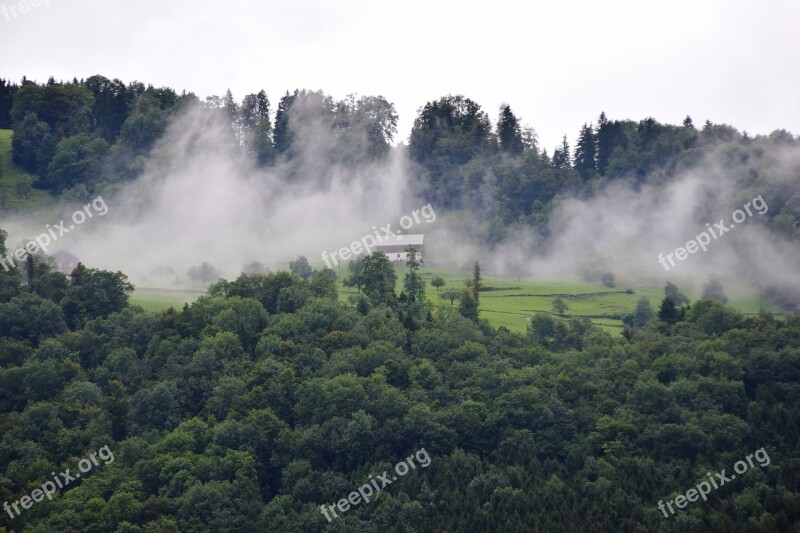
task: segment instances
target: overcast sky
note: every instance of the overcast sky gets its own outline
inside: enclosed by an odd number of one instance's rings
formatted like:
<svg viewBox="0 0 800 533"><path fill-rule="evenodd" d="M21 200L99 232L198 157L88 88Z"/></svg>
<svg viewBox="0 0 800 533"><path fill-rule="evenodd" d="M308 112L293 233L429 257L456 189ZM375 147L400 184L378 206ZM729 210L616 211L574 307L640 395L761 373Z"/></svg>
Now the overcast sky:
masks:
<svg viewBox="0 0 800 533"><path fill-rule="evenodd" d="M382 95L395 104L400 115L398 140L406 141L418 107L445 94L463 94L480 103L495 123L500 102L508 102L526 124L534 127L549 153L565 132L572 145L583 122L595 121L602 110L612 119L652 117L662 122L678 123L689 113L697 125L708 119L716 123L727 123L756 135L782 127L800 135L800 2L790 0L767 2L681 0L647 1L470 1L296 0L289 2L246 0L221 1L175 0L40 0L42 5L21 14L19 0L0 0L0 77L19 80L23 74L35 80L83 78L97 74L193 91L202 98L231 89L236 99L265 88L274 107L287 88L321 89L339 99L349 93Z"/></svg>

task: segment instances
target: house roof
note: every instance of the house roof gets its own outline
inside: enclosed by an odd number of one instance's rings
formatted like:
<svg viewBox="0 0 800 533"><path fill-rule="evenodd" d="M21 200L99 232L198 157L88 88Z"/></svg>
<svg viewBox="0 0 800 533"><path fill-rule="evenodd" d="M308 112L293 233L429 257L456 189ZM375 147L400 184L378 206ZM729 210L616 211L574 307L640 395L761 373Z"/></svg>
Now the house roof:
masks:
<svg viewBox="0 0 800 533"><path fill-rule="evenodd" d="M382 242L376 242L375 247L378 248L390 246L400 246L404 245L409 246L423 246L424 234L410 234L406 235L400 234L389 236L390 237L382 237Z"/></svg>

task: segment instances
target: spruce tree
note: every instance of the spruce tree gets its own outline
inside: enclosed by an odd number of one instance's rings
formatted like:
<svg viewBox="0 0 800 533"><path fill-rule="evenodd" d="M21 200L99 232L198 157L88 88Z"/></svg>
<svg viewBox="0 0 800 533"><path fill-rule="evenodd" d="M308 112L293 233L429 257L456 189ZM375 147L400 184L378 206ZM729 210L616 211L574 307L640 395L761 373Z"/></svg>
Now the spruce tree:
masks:
<svg viewBox="0 0 800 533"><path fill-rule="evenodd" d="M497 125L497 133L499 140L501 150L504 152L514 156L521 154L524 149L524 145L521 128L518 120L513 113L509 105L503 104L500 108L500 114Z"/></svg>

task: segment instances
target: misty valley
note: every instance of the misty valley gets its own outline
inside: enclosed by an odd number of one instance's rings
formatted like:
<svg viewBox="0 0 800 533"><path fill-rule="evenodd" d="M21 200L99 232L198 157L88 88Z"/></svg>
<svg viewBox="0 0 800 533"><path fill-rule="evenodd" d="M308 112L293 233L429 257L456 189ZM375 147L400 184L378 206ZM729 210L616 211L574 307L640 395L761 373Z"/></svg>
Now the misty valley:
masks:
<svg viewBox="0 0 800 533"><path fill-rule="evenodd" d="M619 119L602 112L553 148L506 103L493 111L458 93L420 103L407 139L399 137L396 105L381 95L334 97L319 89L202 97L191 92L95 75L65 80L0 79L0 496L0 531L180 532L299 531L485 532L566 531L800 531L800 138L783 129L753 136L728 124Z"/></svg>

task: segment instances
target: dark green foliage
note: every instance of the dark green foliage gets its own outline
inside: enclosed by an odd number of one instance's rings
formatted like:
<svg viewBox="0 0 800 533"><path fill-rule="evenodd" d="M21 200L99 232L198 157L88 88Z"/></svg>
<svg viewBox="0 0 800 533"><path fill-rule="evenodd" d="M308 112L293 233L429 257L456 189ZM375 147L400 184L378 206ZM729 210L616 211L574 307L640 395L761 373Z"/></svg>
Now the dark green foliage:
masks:
<svg viewBox="0 0 800 533"><path fill-rule="evenodd" d="M350 271L350 275L344 278L342 282L345 287L355 287L360 294L362 283L363 258L359 257L348 263L348 270Z"/></svg>
<svg viewBox="0 0 800 533"><path fill-rule="evenodd" d="M500 114L497 125L497 135L500 147L502 151L510 155L515 156L521 155L525 147L522 135L521 126L518 120L512 111L509 105L502 105L500 109Z"/></svg>
<svg viewBox="0 0 800 533"><path fill-rule="evenodd" d="M217 281L204 296L182 310L150 315L126 305L130 286L123 275L77 267L68 280L37 257L0 275L0 491L11 502L105 443L118 455L114 464L97 466L85 480L11 521L0 512L0 528L36 531L685 531L792 531L800 521L795 457L800 456L800 319L746 316L710 298L692 304L670 283L655 320L648 300L641 299L623 338L612 337L582 320L535 313L526 336L479 321L480 267L476 263L470 289L442 291L440 298L459 308L417 309L424 285L414 266L404 280L403 303L396 301L394 268L380 252L353 262L346 283L365 290L351 305L336 301L335 274L330 270L265 273L257 267L233 281ZM447 206L481 207L492 229L485 240L501 239L510 228L533 226L546 236L548 218L559 195L588 194L612 178L662 184L708 153L729 153L726 170L760 171L741 162L757 160L769 147L798 142L783 132L752 140L726 125L663 125L651 118L638 122L601 120L583 129L572 159L566 139L551 157L536 148L508 107L503 107L495 136L480 106L462 97L447 96L422 108L408 148L427 188ZM90 174L127 172L156 144L174 113L192 100L171 91L94 76L84 83L0 85L0 120L14 121L14 158L46 180L48 167L76 167L71 183L92 186ZM302 134L321 125L334 131L322 159L339 164L359 164L388 154L396 119L392 105L379 97L335 101L321 93L297 92L281 100L273 130L264 91L236 103L229 94L218 106L244 150L262 164L292 159L306 149ZM726 468L763 446L773 460L666 520L655 505L695 485L708 472ZM418 468L329 525L319 511L422 447L432 455L431 468ZM800 200L779 190L767 227L793 239ZM101 157L103 142L113 147L104 162ZM720 286L705 294L724 299Z"/></svg>
<svg viewBox="0 0 800 533"><path fill-rule="evenodd" d="M46 169L55 150L56 142L54 137L51 133L51 128L44 122L39 120L36 114L31 112L25 115L24 119L15 125L15 134L12 141L13 160L31 173L42 172Z"/></svg>
<svg viewBox="0 0 800 533"><path fill-rule="evenodd" d="M110 148L107 142L99 137L93 137L86 133L62 139L56 147L55 152L48 166L46 177L38 182L43 186L61 191L79 184L91 186L102 178L103 166L103 160L109 154Z"/></svg>
<svg viewBox="0 0 800 533"><path fill-rule="evenodd" d="M329 298L334 300L338 298L338 294L336 288L336 274L332 269L326 268L315 271L308 281L309 288L312 294L319 297Z"/></svg>
<svg viewBox="0 0 800 533"><path fill-rule="evenodd" d="M474 321L478 321L479 316L478 303L475 298L472 291L468 289L461 289L459 296L459 312L463 317Z"/></svg>
<svg viewBox="0 0 800 533"><path fill-rule="evenodd" d="M425 302L425 283L419 272L422 261L418 259L418 254L415 248L407 248L405 251L407 255L407 259L406 263L408 270L404 277L403 290L401 297L407 298L409 302Z"/></svg>
<svg viewBox="0 0 800 533"><path fill-rule="evenodd" d="M597 169L597 137L591 125L584 124L582 128L575 148L574 161L574 167L584 179L590 178Z"/></svg>
<svg viewBox="0 0 800 533"><path fill-rule="evenodd" d="M95 75L85 80L85 85L95 98L92 109L92 119L97 129L97 133L109 143L115 142L128 115L128 109L132 101L133 93L124 83L118 79L111 80L100 75Z"/></svg>
<svg viewBox="0 0 800 533"><path fill-rule="evenodd" d="M483 285L482 285L481 281L482 281L480 265L478 261L475 261L473 265L473 274L470 286L471 288L473 298L475 301L475 306L479 305L479 294Z"/></svg>
<svg viewBox="0 0 800 533"><path fill-rule="evenodd" d="M11 112L14 96L20 87L9 80L6 80L0 77L0 129L9 129L12 127Z"/></svg>
<svg viewBox="0 0 800 533"><path fill-rule="evenodd" d="M67 325L72 329L80 327L88 321L120 310L127 305L129 295L134 289L133 285L127 282L127 276L119 272L114 273L107 271L95 269L89 269L80 263L70 275L70 283L60 303Z"/></svg>
<svg viewBox="0 0 800 533"><path fill-rule="evenodd" d="M298 284L303 281L297 276L288 272L281 271L265 275L250 275L244 274L232 282L221 282L209 288L209 295L250 297L257 299L270 314L277 313L277 303L281 290Z"/></svg>
<svg viewBox="0 0 800 533"><path fill-rule="evenodd" d="M600 175L605 175L612 154L616 148L625 149L628 143L628 139L623 129L622 124L618 121L609 121L604 113L602 112L598 121L596 139L597 137L597 170Z"/></svg>
<svg viewBox="0 0 800 533"><path fill-rule="evenodd" d="M678 288L678 287L670 282L667 282L664 288L665 296L669 298L677 305L681 305L688 304L689 300Z"/></svg>
<svg viewBox="0 0 800 533"><path fill-rule="evenodd" d="M409 140L409 154L412 159L426 169L430 192L436 200L436 205L453 206L461 205L461 196L477 186L482 178L476 174L477 168L471 168L470 164L490 155L495 151L496 142L488 116L477 103L461 95L454 96L450 95L433 102L428 102L415 120Z"/></svg>
<svg viewBox="0 0 800 533"><path fill-rule="evenodd" d="M679 308L677 306L675 302L672 298L667 296L662 301L658 313L658 318L670 325L675 323L684 317L684 312Z"/></svg>
<svg viewBox="0 0 800 533"><path fill-rule="evenodd" d="M8 303L0 303L0 335L13 338L29 340L34 347L43 339L66 331L65 315L60 307L50 300L34 295L25 294L19 297L12 298Z"/></svg>
<svg viewBox="0 0 800 533"><path fill-rule="evenodd" d="M386 255L383 252L377 251L364 257L360 277L364 293L374 303L379 303L392 304L396 299L394 291L396 280L396 276L393 268Z"/></svg>
<svg viewBox="0 0 800 533"><path fill-rule="evenodd" d="M3 526L35 530L284 531L353 529L439 531L547 530L660 530L672 523L741 525L743 512L755 529L788 530L799 520L791 458L798 454L798 396L790 393L800 385L800 320L744 317L714 300L699 300L663 334L658 328L634 328L625 340L594 330L587 321L535 314L527 336L479 325L472 290L461 289L472 312L437 314L424 321L379 302L358 311L329 297L332 272L322 269L306 281L287 272L246 276L213 285L211 293L181 311L150 315L128 307L86 323L73 332L42 329L58 322L44 311L49 301L28 293L0 305L0 367L0 461L6 499L12 502L47 478L107 443L116 456L113 464L100 464L52 503L45 500L12 521L0 516ZM724 469L763 446L772 464L755 467L703 501L665 520L655 504L695 485L705 472ZM382 490L379 499L355 507L328 525L318 505L334 503L387 469L422 448L431 456L430 468L417 467ZM92 276L81 266L69 281L84 286ZM262 301L286 312L267 313ZM328 296L308 296L319 285Z"/></svg>
<svg viewBox="0 0 800 533"><path fill-rule="evenodd" d="M566 135L564 135L561 146L555 149L552 159L552 165L554 168L561 169L569 168L571 165L571 160L570 149Z"/></svg>

